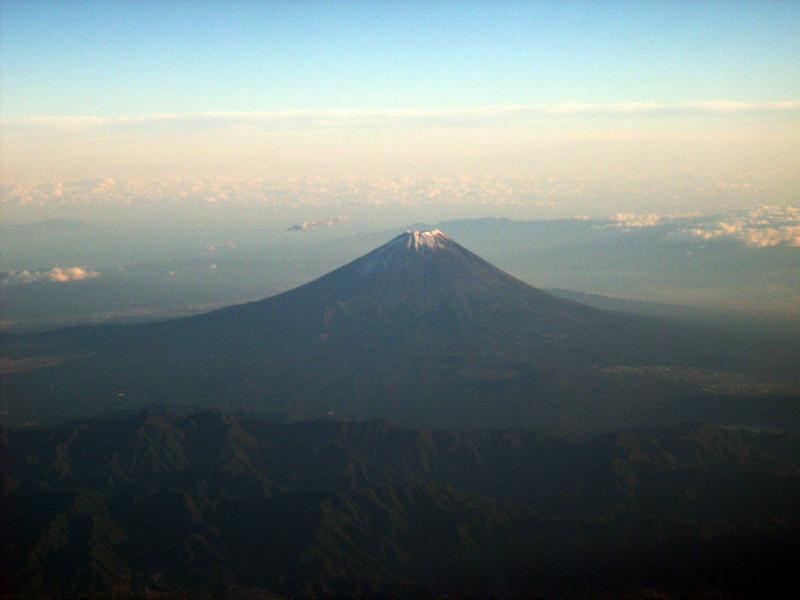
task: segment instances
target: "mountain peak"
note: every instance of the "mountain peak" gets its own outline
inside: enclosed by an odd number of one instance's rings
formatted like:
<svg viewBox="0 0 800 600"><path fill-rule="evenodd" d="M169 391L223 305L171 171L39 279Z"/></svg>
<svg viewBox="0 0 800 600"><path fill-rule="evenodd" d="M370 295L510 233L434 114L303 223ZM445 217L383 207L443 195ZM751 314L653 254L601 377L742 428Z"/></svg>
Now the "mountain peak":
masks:
<svg viewBox="0 0 800 600"><path fill-rule="evenodd" d="M445 248L448 244L454 241L440 229L430 229L426 231L421 231L418 229L411 230L409 229L392 240L386 246L419 252L425 249L432 250L440 250Z"/></svg>
<svg viewBox="0 0 800 600"><path fill-rule="evenodd" d="M433 230L423 231L416 230L410 231L406 231L404 235L407 248L418 250L425 248L429 248L434 249L444 247L445 244L451 240L445 233L438 229L431 229Z"/></svg>
<svg viewBox="0 0 800 600"><path fill-rule="evenodd" d="M423 230L408 230L372 252L352 263L354 268L361 274L396 271L405 268L411 264L419 264L420 259L425 262L434 256L432 252L439 256L446 255L442 251L455 249L460 247L452 239L439 229Z"/></svg>

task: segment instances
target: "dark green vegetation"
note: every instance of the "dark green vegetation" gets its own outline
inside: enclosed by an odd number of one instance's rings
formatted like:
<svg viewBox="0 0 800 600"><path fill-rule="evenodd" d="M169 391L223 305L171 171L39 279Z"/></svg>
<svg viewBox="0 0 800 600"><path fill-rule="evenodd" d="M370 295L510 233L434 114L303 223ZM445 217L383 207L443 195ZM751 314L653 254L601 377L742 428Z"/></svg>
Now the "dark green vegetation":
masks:
<svg viewBox="0 0 800 600"><path fill-rule="evenodd" d="M717 424L796 429L800 426L796 380L800 351L775 346L770 340L749 338L695 325L601 310L550 295L506 274L440 233L407 233L361 258L310 283L272 298L184 319L141 325L75 328L36 335L4 337L4 398L11 423L52 422L154 403L253 409L303 418L335 415L345 419L384 418L409 426L448 428L520 427L557 431L600 431L698 420ZM693 373L691 377L660 376L678 372Z"/></svg>
<svg viewBox="0 0 800 600"><path fill-rule="evenodd" d="M5 570L13 597L133 594L154 597L263 597L336 593L343 596L386 593L407 598L451 594L498 595L644 595L661 598L704 592L696 597L795 595L798 587L793 567L800 556L800 439L797 435L746 431L695 425L575 438L560 438L528 432L437 432L397 429L384 422L347 423L332 421L277 423L250 415L236 416L216 411L182 414L149 410L46 427L11 430L5 456L4 534Z"/></svg>

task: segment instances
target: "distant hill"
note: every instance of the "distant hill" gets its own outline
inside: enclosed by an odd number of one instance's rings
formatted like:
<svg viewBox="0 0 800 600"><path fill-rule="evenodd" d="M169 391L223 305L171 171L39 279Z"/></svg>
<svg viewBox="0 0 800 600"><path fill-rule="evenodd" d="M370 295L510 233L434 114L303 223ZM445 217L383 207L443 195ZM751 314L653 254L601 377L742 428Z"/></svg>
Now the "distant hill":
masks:
<svg viewBox="0 0 800 600"><path fill-rule="evenodd" d="M330 415L346 418L386 418L406 425L451 428L524 427L565 431L605 430L699 419L715 423L794 428L799 423L796 388L779 380L796 372L796 363L783 364L767 351L741 345L735 337L697 326L597 309L551 295L514 278L462 247L439 230L407 232L360 258L312 282L277 296L188 318L144 325L77 328L18 338L5 342L4 395L13 422L50 421L158 402L255 409L303 418ZM727 377L737 385L717 385ZM715 382L713 389L705 385L710 376Z"/></svg>

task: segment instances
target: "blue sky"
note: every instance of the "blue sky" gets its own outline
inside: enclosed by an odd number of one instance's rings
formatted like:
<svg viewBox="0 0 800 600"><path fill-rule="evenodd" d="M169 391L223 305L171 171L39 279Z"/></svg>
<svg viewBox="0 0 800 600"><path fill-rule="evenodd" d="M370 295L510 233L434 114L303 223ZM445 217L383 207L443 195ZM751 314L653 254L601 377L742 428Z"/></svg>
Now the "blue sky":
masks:
<svg viewBox="0 0 800 600"><path fill-rule="evenodd" d="M467 106L637 102L679 103L718 100L746 102L797 100L800 82L800 2L375 2L329 3L301 2L240 3L228 2L22 2L5 0L2 4L2 117L11 118L51 116L135 116L212 111L266 111L296 109L438 109Z"/></svg>

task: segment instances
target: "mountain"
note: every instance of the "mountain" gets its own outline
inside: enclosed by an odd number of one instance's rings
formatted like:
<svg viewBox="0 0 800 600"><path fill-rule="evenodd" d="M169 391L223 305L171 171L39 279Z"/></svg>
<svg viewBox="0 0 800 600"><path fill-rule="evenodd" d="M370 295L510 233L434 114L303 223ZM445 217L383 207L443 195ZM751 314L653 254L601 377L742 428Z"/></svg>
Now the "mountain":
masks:
<svg viewBox="0 0 800 600"><path fill-rule="evenodd" d="M556 338L594 334L615 336L614 328L623 325L624 320L580 304L558 299L516 279L468 251L438 230L406 232L372 252L310 283L278 296L257 302L231 307L165 326L176 336L192 336L201 331L218 339L235 339L237 344L281 346L280 350L324 342L326 350L337 346L337 351L350 353L359 346L381 343L388 351L395 351L418 345L414 353L427 353L425 346L449 346L453 354L460 353L466 344L478 351L504 352L502 347L520 336L520 327L528 335Z"/></svg>
<svg viewBox="0 0 800 600"><path fill-rule="evenodd" d="M70 597L251 598L331 596L444 597L711 598L784 596L797 587L792 568L800 554L800 446L797 434L757 432L692 425L566 439L524 431L462 432L401 429L379 420L359 423L320 421L277 424L255 416L212 411L181 413L147 410L53 426L11 430L1 457L4 461L3 527L0 572L7 574L7 597Z"/></svg>
<svg viewBox="0 0 800 600"><path fill-rule="evenodd" d="M154 403L254 409L285 417L387 418L402 424L431 427L474 428L518 426L563 430L597 430L698 419L750 425L794 427L798 420L795 388L775 384L768 353L740 347L729 335L697 327L596 309L545 293L499 270L437 230L406 232L370 253L314 281L277 296L184 319L143 325L88 327L10 338L4 345L4 395L12 422L50 421ZM747 395L758 396L758 411L748 411L755 401Z"/></svg>

